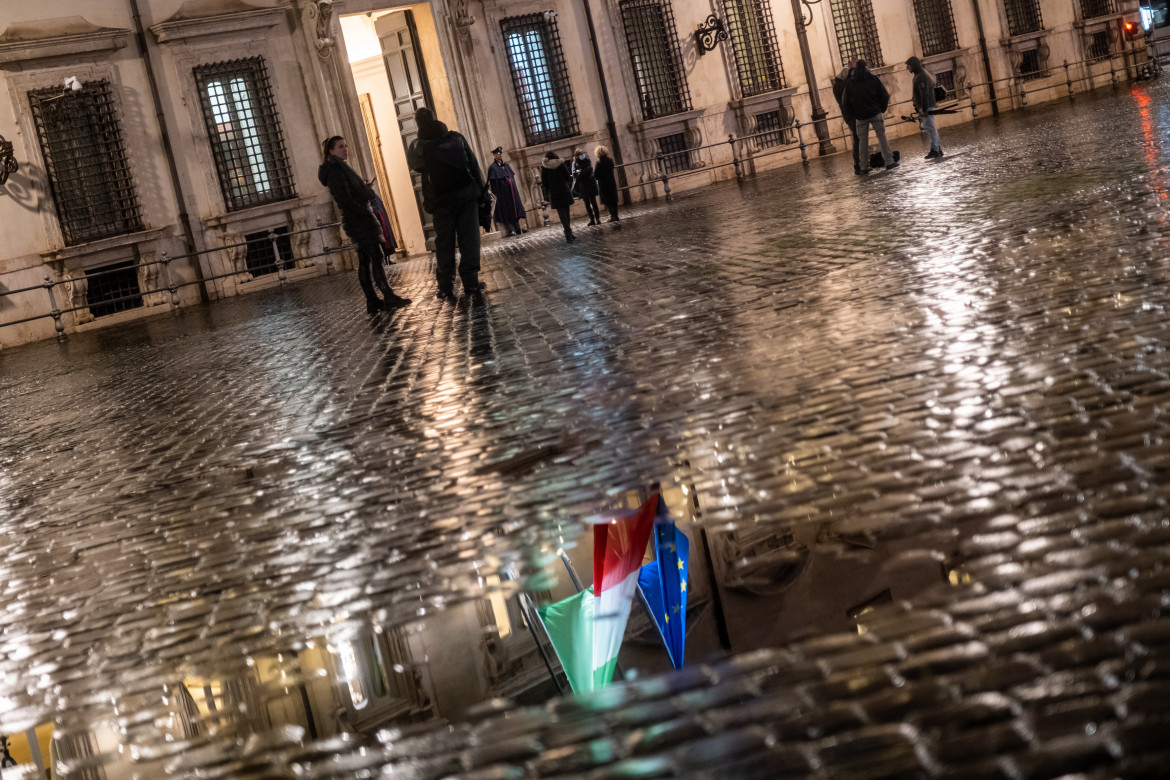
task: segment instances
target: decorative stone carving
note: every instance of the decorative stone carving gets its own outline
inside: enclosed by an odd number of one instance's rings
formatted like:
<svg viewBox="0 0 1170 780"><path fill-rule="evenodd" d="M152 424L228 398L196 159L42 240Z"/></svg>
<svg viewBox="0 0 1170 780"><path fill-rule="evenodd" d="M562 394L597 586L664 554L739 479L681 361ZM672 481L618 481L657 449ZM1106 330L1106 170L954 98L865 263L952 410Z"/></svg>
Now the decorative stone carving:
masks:
<svg viewBox="0 0 1170 780"><path fill-rule="evenodd" d="M314 233L311 229L313 225L308 218L301 218L293 220L293 233L291 240L296 268L309 268L315 265L316 259L312 257L314 253L313 248Z"/></svg>
<svg viewBox="0 0 1170 780"><path fill-rule="evenodd" d="M224 253L228 261L231 271L236 272L235 281L241 283L252 281L253 277L247 268L246 261L247 249L243 234L224 231L223 236Z"/></svg>
<svg viewBox="0 0 1170 780"><path fill-rule="evenodd" d="M138 279L144 305L148 307L165 304L169 301L169 292L165 290L160 290L165 284L162 272L162 265L156 262L159 259L155 251L140 253L138 271Z"/></svg>
<svg viewBox="0 0 1170 780"><path fill-rule="evenodd" d="M317 0L306 4L302 12L306 28L315 31L314 42L318 56L322 59L329 59L333 54L332 24L333 6L332 0Z"/></svg>
<svg viewBox="0 0 1170 780"><path fill-rule="evenodd" d="M88 289L88 279L84 271L79 270L66 270L63 276L66 280L65 289L67 303L65 307L77 309L73 313L75 325L92 321L94 317L89 310L87 297Z"/></svg>

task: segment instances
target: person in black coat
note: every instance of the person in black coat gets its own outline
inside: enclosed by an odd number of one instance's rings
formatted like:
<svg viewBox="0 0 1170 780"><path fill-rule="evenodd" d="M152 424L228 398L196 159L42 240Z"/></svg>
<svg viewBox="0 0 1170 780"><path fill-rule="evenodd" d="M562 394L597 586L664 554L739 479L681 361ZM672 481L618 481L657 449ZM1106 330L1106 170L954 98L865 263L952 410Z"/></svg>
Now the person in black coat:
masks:
<svg viewBox="0 0 1170 780"><path fill-rule="evenodd" d="M515 174L508 163L503 161L503 147L497 147L492 151L493 161L488 170L488 184L495 198L494 219L497 226L502 226L505 237L522 233L519 222L527 216L515 180Z"/></svg>
<svg viewBox="0 0 1170 780"><path fill-rule="evenodd" d="M348 150L345 138L334 136L323 142L323 161L318 170L319 181L328 188L341 214L342 227L357 248L359 264L358 279L366 299L368 313L373 314L383 310L392 310L408 304L412 301L395 294L388 282L382 260L382 229L373 211L375 196L360 176L347 164ZM374 285L384 296L379 298Z"/></svg>
<svg viewBox="0 0 1170 780"><path fill-rule="evenodd" d="M844 104L844 90L849 78L852 74L853 65L849 65L840 72L834 79L832 83L832 88L835 99L841 111L842 118L850 130L853 149L853 161L855 174L862 174L860 161L861 153L857 131L857 124L856 119L846 108Z"/></svg>
<svg viewBox="0 0 1170 780"><path fill-rule="evenodd" d="M555 151L549 150L542 162L541 174L542 187L549 204L557 213L563 228L566 240L570 243L576 240L570 224L570 210L573 200L571 188L572 178L565 161L561 160Z"/></svg>
<svg viewBox="0 0 1170 780"><path fill-rule="evenodd" d="M589 219L588 226L600 224L600 215L597 200L598 188L591 161L583 150L576 150L574 154L574 160L572 170L577 196L583 200Z"/></svg>
<svg viewBox="0 0 1170 780"><path fill-rule="evenodd" d="M878 137L886 170L890 170L898 166L885 135L883 115L889 104L889 92L879 78L870 72L865 61L859 59L844 86L842 108L855 118L857 125L858 145L861 149L860 170L861 174L868 174L870 167L868 145L870 125Z"/></svg>
<svg viewBox="0 0 1170 780"><path fill-rule="evenodd" d="M615 167L613 159L609 156L609 150L604 146L599 145L594 149L597 160L594 172L599 192L601 203L605 205L609 213L609 222L619 222L618 211L618 190L615 175Z"/></svg>

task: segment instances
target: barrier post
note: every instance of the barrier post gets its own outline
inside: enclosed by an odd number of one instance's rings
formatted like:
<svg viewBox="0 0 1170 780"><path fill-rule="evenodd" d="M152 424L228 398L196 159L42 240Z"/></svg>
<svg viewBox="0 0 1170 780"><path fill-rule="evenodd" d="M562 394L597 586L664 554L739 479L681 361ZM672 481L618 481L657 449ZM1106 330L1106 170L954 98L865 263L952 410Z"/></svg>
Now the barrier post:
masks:
<svg viewBox="0 0 1170 780"><path fill-rule="evenodd" d="M48 292L51 309L50 313L53 318L56 331L56 337L59 342L64 342L68 338L66 334L61 311L57 305L53 290L54 284L49 276L46 274L43 285Z"/></svg>
<svg viewBox="0 0 1170 780"><path fill-rule="evenodd" d="M730 144L737 181L742 182L743 180L743 174L741 164L736 147L736 140L734 134L729 134L728 139L728 143Z"/></svg>

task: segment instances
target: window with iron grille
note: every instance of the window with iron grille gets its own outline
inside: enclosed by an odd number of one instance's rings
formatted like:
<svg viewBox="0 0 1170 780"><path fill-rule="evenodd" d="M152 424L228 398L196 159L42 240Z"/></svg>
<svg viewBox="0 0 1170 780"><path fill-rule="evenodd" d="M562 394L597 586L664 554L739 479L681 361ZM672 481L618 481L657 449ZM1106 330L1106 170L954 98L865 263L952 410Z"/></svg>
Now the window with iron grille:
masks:
<svg viewBox="0 0 1170 780"><path fill-rule="evenodd" d="M287 269L293 267L294 259L288 227L277 227L272 231L275 235L275 249L273 238L267 230L244 235L246 243L245 266L254 277L275 272L279 266Z"/></svg>
<svg viewBox="0 0 1170 780"><path fill-rule="evenodd" d="M788 123L782 118L780 110L773 110L755 115L756 123L756 130L755 143L758 148L766 148L778 146L793 142L792 134L791 117L787 117Z"/></svg>
<svg viewBox="0 0 1170 780"><path fill-rule="evenodd" d="M884 65L871 0L831 0L831 6L842 63L847 67L858 59L863 59L870 68L880 67Z"/></svg>
<svg viewBox="0 0 1170 780"><path fill-rule="evenodd" d="M520 109L527 144L531 145L578 135L578 120L565 60L554 15L536 13L503 19L501 26L517 101Z"/></svg>
<svg viewBox="0 0 1170 780"><path fill-rule="evenodd" d="M116 113L109 81L84 82L81 92L64 91L59 87L29 92L28 97L64 242L70 245L143 230L140 207L131 175L122 135L121 123Z"/></svg>
<svg viewBox="0 0 1170 780"><path fill-rule="evenodd" d="M785 88L785 79L769 0L723 0L724 15L726 20L742 96L747 97Z"/></svg>
<svg viewBox="0 0 1170 780"><path fill-rule="evenodd" d="M691 155L686 143L684 132L661 137L657 139L659 150L662 155L662 165L665 173L676 173L691 169Z"/></svg>
<svg viewBox="0 0 1170 780"><path fill-rule="evenodd" d="M205 122L226 207L232 211L295 197L295 191L266 65L260 56L201 66L194 69Z"/></svg>
<svg viewBox="0 0 1170 780"><path fill-rule="evenodd" d="M1030 80L1040 78L1047 74L1041 69L1038 49L1030 49L1021 53L1021 58L1018 70L1019 75L1025 80Z"/></svg>
<svg viewBox="0 0 1170 780"><path fill-rule="evenodd" d="M950 0L914 0L914 7L923 56L929 56L958 49L956 30Z"/></svg>
<svg viewBox="0 0 1170 780"><path fill-rule="evenodd" d="M1038 31L1043 29L1043 24L1039 0L1004 0L1004 5L1008 21L1009 35L1015 36Z"/></svg>
<svg viewBox="0 0 1170 780"><path fill-rule="evenodd" d="M1083 19L1090 19L1115 13L1114 0L1080 0L1080 5Z"/></svg>
<svg viewBox="0 0 1170 780"><path fill-rule="evenodd" d="M956 90L953 70L946 70L933 75L936 85L941 86L946 90L948 100L952 100L958 97Z"/></svg>
<svg viewBox="0 0 1170 780"><path fill-rule="evenodd" d="M137 268L132 260L92 269L86 271L87 281L86 302L90 312L95 318L143 306Z"/></svg>
<svg viewBox="0 0 1170 780"><path fill-rule="evenodd" d="M670 2L666 0L622 0L620 6L643 116L646 120L691 110L691 101L685 75L675 22Z"/></svg>
<svg viewBox="0 0 1170 780"><path fill-rule="evenodd" d="M1101 30L1092 33L1089 38L1089 44L1087 48L1087 53L1090 60L1098 60L1108 58L1111 54L1110 50L1109 35L1107 30Z"/></svg>

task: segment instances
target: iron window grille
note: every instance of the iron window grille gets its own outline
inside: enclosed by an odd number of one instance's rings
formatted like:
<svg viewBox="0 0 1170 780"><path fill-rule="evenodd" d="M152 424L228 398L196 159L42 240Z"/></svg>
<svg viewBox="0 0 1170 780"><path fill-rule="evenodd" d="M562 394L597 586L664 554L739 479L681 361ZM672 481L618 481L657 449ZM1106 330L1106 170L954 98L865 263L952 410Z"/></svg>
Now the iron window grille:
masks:
<svg viewBox="0 0 1170 780"><path fill-rule="evenodd" d="M1089 44L1087 48L1089 59L1094 61L1108 58L1111 54L1110 47L1109 34L1107 30L1100 30L1092 33L1089 37Z"/></svg>
<svg viewBox="0 0 1170 780"><path fill-rule="evenodd" d="M84 82L81 92L64 92L58 87L29 92L28 96L49 183L64 241L69 245L135 232L143 229L140 207L131 175L119 120L108 80Z"/></svg>
<svg viewBox="0 0 1170 780"><path fill-rule="evenodd" d="M747 97L785 88L785 79L769 0L723 0L723 7L742 96Z"/></svg>
<svg viewBox="0 0 1170 780"><path fill-rule="evenodd" d="M1032 80L1048 75L1041 68L1039 53L1039 49L1030 49L1025 51L1021 52L1020 61L1018 68L1018 74L1024 80Z"/></svg>
<svg viewBox="0 0 1170 780"><path fill-rule="evenodd" d="M295 263L288 227L276 227L272 232L276 234L274 247L274 241L268 230L247 234L244 237L246 244L245 264L248 270L254 277L275 272L280 266L287 270Z"/></svg>
<svg viewBox="0 0 1170 780"><path fill-rule="evenodd" d="M502 19L501 26L517 101L521 114L527 144L532 145L578 135L577 113L555 17L551 14L535 13Z"/></svg>
<svg viewBox="0 0 1170 780"><path fill-rule="evenodd" d="M643 116L647 120L691 110L692 106L684 70L675 21L669 0L622 0L620 7Z"/></svg>
<svg viewBox="0 0 1170 780"><path fill-rule="evenodd" d="M194 71L205 122L226 207L232 211L295 197L294 185L266 65L261 56L196 67Z"/></svg>
<svg viewBox="0 0 1170 780"><path fill-rule="evenodd" d="M691 153L687 146L685 133L678 133L657 138L660 154L664 173L677 173L691 169Z"/></svg>
<svg viewBox="0 0 1170 780"><path fill-rule="evenodd" d="M1004 0L1004 5L1008 21L1009 35L1016 36L1039 31L1043 29L1043 24L1039 0Z"/></svg>
<svg viewBox="0 0 1170 780"><path fill-rule="evenodd" d="M1081 15L1083 19L1090 19L1115 13L1114 0L1080 0Z"/></svg>
<svg viewBox="0 0 1170 780"><path fill-rule="evenodd" d="M779 146L794 142L791 113L782 117L779 109L756 114L756 133L754 141L757 148L767 148Z"/></svg>
<svg viewBox="0 0 1170 780"><path fill-rule="evenodd" d="M870 68L884 66L871 0L831 0L831 6L839 49L843 65L848 66L858 59L864 59Z"/></svg>
<svg viewBox="0 0 1170 780"><path fill-rule="evenodd" d="M126 261L92 269L86 271L87 279L86 303L91 315L95 318L143 306L143 302L137 268L133 261Z"/></svg>
<svg viewBox="0 0 1170 780"><path fill-rule="evenodd" d="M914 0L914 8L923 56L930 56L958 49L956 29L950 0Z"/></svg>
<svg viewBox="0 0 1170 780"><path fill-rule="evenodd" d="M941 86L946 90L947 99L956 99L958 96L956 89L954 74L954 70L946 70L933 75L936 85Z"/></svg>

